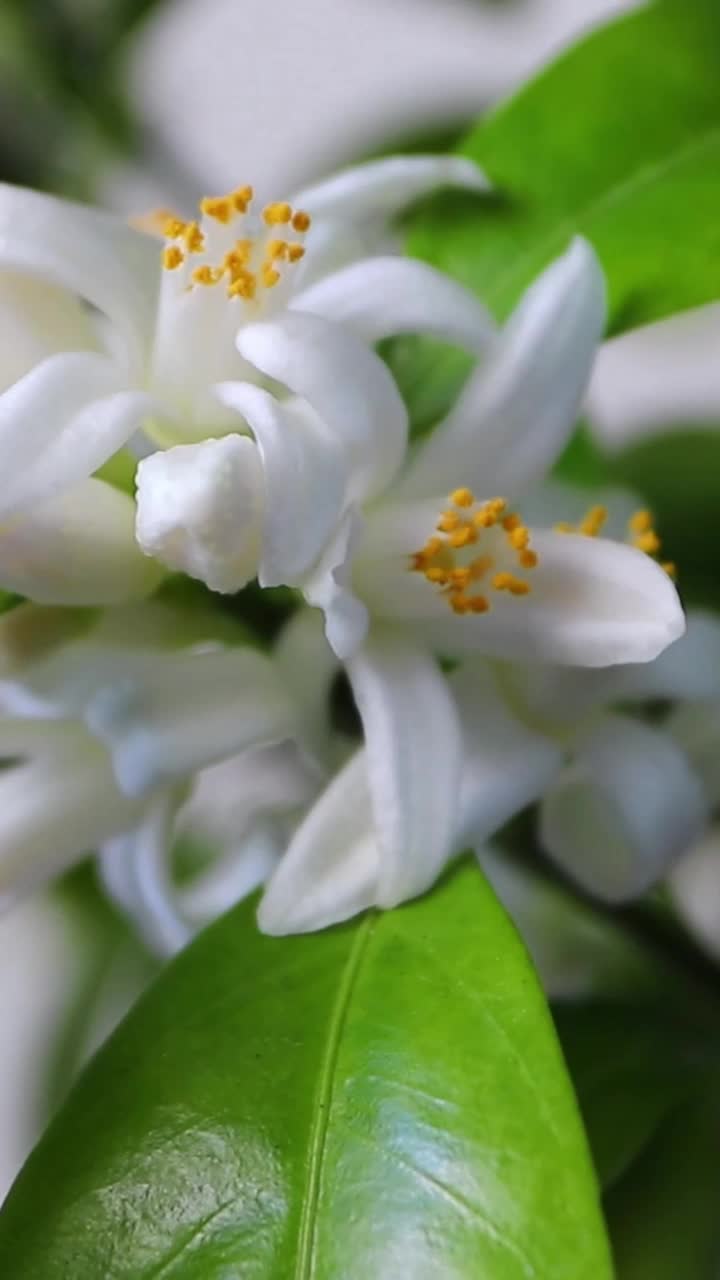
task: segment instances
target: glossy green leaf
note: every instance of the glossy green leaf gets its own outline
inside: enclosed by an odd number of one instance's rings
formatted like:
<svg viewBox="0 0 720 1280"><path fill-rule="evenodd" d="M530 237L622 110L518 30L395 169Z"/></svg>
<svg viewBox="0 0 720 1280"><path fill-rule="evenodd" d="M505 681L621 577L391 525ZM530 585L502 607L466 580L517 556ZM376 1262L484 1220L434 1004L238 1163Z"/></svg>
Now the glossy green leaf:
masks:
<svg viewBox="0 0 720 1280"><path fill-rule="evenodd" d="M21 1174L0 1218L0 1273L9 1280L228 1280L232 1277L332 1280L491 1278L495 1280L605 1280L611 1273L584 1136L548 1013L525 951L477 867L467 862L426 898L390 913L375 914L319 935L277 940L258 935L246 904L219 921L165 972L94 1060Z"/></svg>
<svg viewBox="0 0 720 1280"><path fill-rule="evenodd" d="M476 291L499 317L505 316L534 277L580 233L590 238L600 256L609 283L610 331L616 333L720 296L720 8L716 0L659 0L589 35L531 82L479 122L459 148L482 166L495 188L492 199L454 192L438 196L414 217L409 251L445 269ZM409 399L415 423L426 428L455 392L468 368L468 360L433 343L404 341L393 348L390 360Z"/></svg>

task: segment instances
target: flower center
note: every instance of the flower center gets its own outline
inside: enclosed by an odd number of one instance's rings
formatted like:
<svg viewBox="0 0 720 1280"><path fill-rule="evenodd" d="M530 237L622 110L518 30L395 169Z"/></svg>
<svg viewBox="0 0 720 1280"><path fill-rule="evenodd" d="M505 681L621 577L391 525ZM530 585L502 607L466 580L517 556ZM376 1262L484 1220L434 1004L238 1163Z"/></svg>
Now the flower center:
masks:
<svg viewBox="0 0 720 1280"><path fill-rule="evenodd" d="M228 298L239 298L246 302L254 301L260 291L272 289L280 283L287 269L301 260L305 254L303 239L311 224L311 216L283 201L266 205L259 214L253 211L253 188L245 185L223 196L202 198L199 207L200 219L187 222L173 216L167 217L163 229L166 244L161 258L166 271L180 273L187 290L223 284Z"/></svg>
<svg viewBox="0 0 720 1280"><path fill-rule="evenodd" d="M529 595L532 584L515 572L516 568L532 571L538 563L537 554L530 548L530 533L518 513L508 511L505 499L495 498L479 503L470 489L463 487L455 490L449 497L449 507L441 512L434 532L422 549L411 556L410 570L421 574L439 590L454 613L461 614L487 612L491 606L487 591L505 592L515 597Z"/></svg>

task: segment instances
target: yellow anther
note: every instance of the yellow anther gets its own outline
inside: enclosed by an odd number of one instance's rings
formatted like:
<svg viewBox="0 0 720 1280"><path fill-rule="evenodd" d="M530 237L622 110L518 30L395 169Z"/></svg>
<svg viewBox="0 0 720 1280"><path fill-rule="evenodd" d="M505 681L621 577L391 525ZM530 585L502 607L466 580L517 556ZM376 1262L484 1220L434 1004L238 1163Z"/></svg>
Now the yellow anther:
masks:
<svg viewBox="0 0 720 1280"><path fill-rule="evenodd" d="M206 197L201 200L200 205L200 209L203 214L218 221L223 224L229 223L234 213L234 207L231 198L225 196L221 197Z"/></svg>
<svg viewBox="0 0 720 1280"><path fill-rule="evenodd" d="M288 243L280 239L272 239L268 241L265 252L266 259L269 261L276 259L285 259L288 255Z"/></svg>
<svg viewBox="0 0 720 1280"><path fill-rule="evenodd" d="M489 611L490 605L486 597L479 595L475 595L470 598L470 610L474 613L484 613Z"/></svg>
<svg viewBox="0 0 720 1280"><path fill-rule="evenodd" d="M509 533L513 532L522 526L522 522L520 516L515 513L511 513L504 517L502 524L505 531Z"/></svg>
<svg viewBox="0 0 720 1280"><path fill-rule="evenodd" d="M457 614L465 614L471 611L472 606L470 598L461 593L449 595L449 601L451 609Z"/></svg>
<svg viewBox="0 0 720 1280"><path fill-rule="evenodd" d="M168 270L173 270L179 267L184 261L184 255L178 246L172 245L164 249L162 257L163 267Z"/></svg>
<svg viewBox="0 0 720 1280"><path fill-rule="evenodd" d="M449 533L459 528L461 523L461 516L455 511L448 510L440 514L436 527L440 532Z"/></svg>
<svg viewBox="0 0 720 1280"><path fill-rule="evenodd" d="M471 525L466 525L449 534L448 540L451 547L458 549L472 544L477 541L478 533Z"/></svg>
<svg viewBox="0 0 720 1280"><path fill-rule="evenodd" d="M597 537L607 521L608 517L607 509L603 505L598 505L590 508L580 523L578 530L580 534L590 537Z"/></svg>
<svg viewBox="0 0 720 1280"><path fill-rule="evenodd" d="M286 224L290 222L293 215L291 206L285 202L275 202L266 206L263 211L263 218L267 226Z"/></svg>
<svg viewBox="0 0 720 1280"><path fill-rule="evenodd" d="M193 221L185 225L181 234L186 246L188 252L193 253L201 252L205 244L205 238L197 222Z"/></svg>
<svg viewBox="0 0 720 1280"><path fill-rule="evenodd" d="M475 503L475 499L474 495L470 489L466 487L461 487L453 491L450 495L450 500L455 506L463 508L470 507Z"/></svg>
<svg viewBox="0 0 720 1280"><path fill-rule="evenodd" d="M287 245L287 255L288 259L291 263L295 263L304 257L306 250L300 243L292 242Z"/></svg>
<svg viewBox="0 0 720 1280"><path fill-rule="evenodd" d="M651 512L646 509L640 509L631 516L628 522L628 527L630 532L636 534L641 534L650 531L653 525L653 520Z"/></svg>
<svg viewBox="0 0 720 1280"><path fill-rule="evenodd" d="M191 278L193 283L198 285L207 286L216 284L223 274L221 268L214 268L205 264L194 269Z"/></svg>
<svg viewBox="0 0 720 1280"><path fill-rule="evenodd" d="M466 587L471 582L471 572L469 567L461 567L450 570L448 577L453 587Z"/></svg>
<svg viewBox="0 0 720 1280"><path fill-rule="evenodd" d="M229 198L232 202L234 208L237 212L242 214L246 213L249 205L253 198L254 193L252 187L247 185L236 189Z"/></svg>
<svg viewBox="0 0 720 1280"><path fill-rule="evenodd" d="M519 560L521 566L527 569L531 569L536 567L538 563L538 558L537 553L530 549L525 549L520 553Z"/></svg>
<svg viewBox="0 0 720 1280"><path fill-rule="evenodd" d="M474 525L478 528L490 528L497 524L498 520L498 516L493 510L489 509L489 504L485 504L472 517Z"/></svg>
<svg viewBox="0 0 720 1280"><path fill-rule="evenodd" d="M519 551L523 551L527 549L530 538L530 534L528 529L523 525L519 524L508 533L508 541L513 548Z"/></svg>
<svg viewBox="0 0 720 1280"><path fill-rule="evenodd" d="M650 555L657 554L661 546L661 542L655 531L651 529L635 537L632 544L638 549Z"/></svg>
<svg viewBox="0 0 720 1280"><path fill-rule="evenodd" d="M507 591L513 595L520 596L529 594L531 589L530 584L511 573L507 572L500 572L493 577L492 582L493 588L498 591Z"/></svg>
<svg viewBox="0 0 720 1280"><path fill-rule="evenodd" d="M303 233L307 231L311 224L311 217L306 211L298 210L292 215L292 224L293 228L296 232Z"/></svg>
<svg viewBox="0 0 720 1280"><path fill-rule="evenodd" d="M255 298L257 283L256 277L253 273L242 268L238 268L237 273L234 274L232 280L227 289L228 297L232 298L239 297L248 300Z"/></svg>
<svg viewBox="0 0 720 1280"><path fill-rule="evenodd" d="M577 532L576 528L572 523L566 522L559 522L554 525L554 531L565 534L569 534Z"/></svg>
<svg viewBox="0 0 720 1280"><path fill-rule="evenodd" d="M675 563L670 561L662 562L660 567L664 570L669 577L674 580L677 576L677 567Z"/></svg>
<svg viewBox="0 0 720 1280"><path fill-rule="evenodd" d="M170 216L164 222L162 229L164 236L170 239L174 239L183 235L186 229L187 224L182 220L174 216Z"/></svg>
<svg viewBox="0 0 720 1280"><path fill-rule="evenodd" d="M494 561L492 557L488 556L479 556L472 560L469 566L470 575L472 580L477 580L481 578L493 567Z"/></svg>
<svg viewBox="0 0 720 1280"><path fill-rule="evenodd" d="M261 270L262 281L265 287L272 288L279 282L281 277L279 272L268 263L264 263Z"/></svg>
<svg viewBox="0 0 720 1280"><path fill-rule="evenodd" d="M448 572L438 567L429 567L423 570L428 581L441 585L444 585L448 580Z"/></svg>

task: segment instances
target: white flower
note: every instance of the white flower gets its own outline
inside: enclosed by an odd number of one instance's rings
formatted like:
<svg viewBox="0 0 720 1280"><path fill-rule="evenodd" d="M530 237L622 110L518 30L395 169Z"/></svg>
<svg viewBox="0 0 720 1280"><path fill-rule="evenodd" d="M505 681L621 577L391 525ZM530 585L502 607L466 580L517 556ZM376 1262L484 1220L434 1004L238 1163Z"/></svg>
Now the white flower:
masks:
<svg viewBox="0 0 720 1280"><path fill-rule="evenodd" d="M306 359L335 396L336 430L358 451L368 414L343 415L357 389L335 395L349 365L380 395L391 397L389 375L367 344L399 329L429 330L477 351L490 331L486 312L462 288L421 263L390 257L345 263L358 252L356 230L368 214L381 216L443 181L482 189L484 180L472 163L456 158L411 157L368 165L307 191L305 204L278 202L255 214L250 188L202 201L199 222L166 218L164 247L110 215L10 186L0 187L0 305L10 318L0 365L0 442L6 462L0 499L0 582L46 602L87 603L118 601L147 593L158 581L158 570L144 560L133 540L133 500L91 475L141 431L145 450L199 442L189 461L168 459L169 474L146 463L140 476L140 540L144 549L229 591L255 575L259 550L257 523L264 520L272 544L277 492L286 497L288 477L300 476L287 497L304 535L294 557L304 568L316 558L345 499L343 457L316 415L294 401L287 408L291 431L279 434L258 383L268 385L253 359L256 324L269 319L287 339L295 362ZM206 468L233 494L235 511L217 524L197 493L196 469ZM216 579L213 567L229 539L234 551ZM165 508L169 485L180 492L176 519ZM257 396L244 413L246 383ZM183 478L189 481L186 511L182 507ZM327 275L329 262L346 264Z"/></svg>
<svg viewBox="0 0 720 1280"><path fill-rule="evenodd" d="M3 803L0 815L0 900L5 903L40 884L112 838L169 821L183 799L184 788L197 771L242 753L290 739L296 727L293 703L272 660L248 646L226 648L213 644L169 651L167 644L143 644L142 619L107 618L83 635L81 618L61 613L54 635L47 630L47 611L27 604L0 619L0 753L7 762L0 776ZM172 618L161 620L154 611L147 630L160 637ZM139 633L135 645L124 636L128 623Z"/></svg>
<svg viewBox="0 0 720 1280"><path fill-rule="evenodd" d="M366 727L366 746L351 759L308 812L270 878L259 912L260 926L271 934L323 928L370 906L390 907L428 888L452 856L467 848L482 850L488 838L527 805L540 801L540 839L561 870L599 898L621 902L642 892L661 877L702 832L711 805L720 800L720 624L710 616L691 613L687 635L653 662L592 670L469 659L446 678L419 652L410 655L396 637L392 650L386 637L380 656L374 642L354 681ZM666 721L657 726L641 719L642 707L659 699L677 703ZM613 711L616 704L638 707L639 716Z"/></svg>

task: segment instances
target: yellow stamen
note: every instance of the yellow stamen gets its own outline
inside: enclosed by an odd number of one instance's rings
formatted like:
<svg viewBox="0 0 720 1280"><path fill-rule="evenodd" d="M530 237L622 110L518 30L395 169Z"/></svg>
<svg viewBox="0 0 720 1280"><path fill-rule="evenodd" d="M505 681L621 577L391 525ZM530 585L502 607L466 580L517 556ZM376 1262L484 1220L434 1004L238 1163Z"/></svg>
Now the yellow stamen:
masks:
<svg viewBox="0 0 720 1280"><path fill-rule="evenodd" d="M303 233L307 231L311 225L311 217L306 211L298 210L292 215L292 224L293 228L296 232Z"/></svg>
<svg viewBox="0 0 720 1280"><path fill-rule="evenodd" d="M164 249L162 257L163 266L168 270L175 270L185 261L184 256L179 247L175 245L171 245Z"/></svg>
<svg viewBox="0 0 720 1280"><path fill-rule="evenodd" d="M257 281L256 277L253 273L242 268L238 268L237 273L233 275L232 281L228 287L227 292L229 298L240 297L247 300L251 300L255 297L257 285Z"/></svg>
<svg viewBox="0 0 720 1280"><path fill-rule="evenodd" d="M224 196L222 197L206 197L201 200L200 205L201 212L205 215L223 224L229 223L234 213L234 206L231 198Z"/></svg>
<svg viewBox="0 0 720 1280"><path fill-rule="evenodd" d="M300 243L292 242L287 245L287 255L288 259L292 264L302 259L305 255L306 250Z"/></svg>
<svg viewBox="0 0 720 1280"><path fill-rule="evenodd" d="M290 222L293 215L291 206L285 202L275 202L266 206L263 211L263 219L268 226L286 224Z"/></svg>
<svg viewBox="0 0 720 1280"><path fill-rule="evenodd" d="M538 563L538 558L537 553L530 549L524 549L519 556L519 561L522 567L529 569L535 568Z"/></svg>
<svg viewBox="0 0 720 1280"><path fill-rule="evenodd" d="M638 549L650 555L657 554L661 547L661 542L655 531L651 529L644 533L637 535L633 541L633 545Z"/></svg>
<svg viewBox="0 0 720 1280"><path fill-rule="evenodd" d="M471 526L466 525L456 530L450 534L448 540L451 547L458 549L472 544L477 541L478 534L476 530Z"/></svg>
<svg viewBox="0 0 720 1280"><path fill-rule="evenodd" d="M201 252L205 245L205 238L197 222L194 221L187 224L181 234L184 240L188 252L193 253Z"/></svg>
<svg viewBox="0 0 720 1280"><path fill-rule="evenodd" d="M267 260L271 261L275 259L285 259L288 255L288 245L286 241L279 239L270 239L267 244L265 254Z"/></svg>
<svg viewBox="0 0 720 1280"><path fill-rule="evenodd" d="M194 269L191 278L193 283L204 286L209 286L215 284L220 278L222 274L222 270L218 268L214 268L205 264Z"/></svg>
<svg viewBox="0 0 720 1280"><path fill-rule="evenodd" d="M492 581L492 585L495 590L502 591L507 591L513 595L520 596L529 594L531 590L530 584L524 580L516 577L514 574L507 572L500 572L493 577Z"/></svg>
<svg viewBox="0 0 720 1280"><path fill-rule="evenodd" d="M653 520L651 512L646 509L640 509L631 516L628 522L628 527L630 532L636 534L641 534L650 531L653 526Z"/></svg>
<svg viewBox="0 0 720 1280"><path fill-rule="evenodd" d="M518 525L508 533L508 540L511 546L518 551L522 551L526 550L529 544L530 536L529 530L522 524Z"/></svg>
<svg viewBox="0 0 720 1280"><path fill-rule="evenodd" d="M670 561L661 562L661 567L673 581L677 576L677 567L675 563Z"/></svg>
<svg viewBox="0 0 720 1280"><path fill-rule="evenodd" d="M455 506L465 508L474 505L475 499L473 492L468 487L461 487L452 492L450 496L450 500Z"/></svg>
<svg viewBox="0 0 720 1280"><path fill-rule="evenodd" d="M579 527L579 532L584 535L590 537L597 537L607 521L608 517L607 509L604 506L599 505L591 507L582 520Z"/></svg>
<svg viewBox="0 0 720 1280"><path fill-rule="evenodd" d="M170 215L164 222L162 229L163 234L166 238L173 239L178 238L184 234L187 224L182 220L175 216Z"/></svg>
<svg viewBox="0 0 720 1280"><path fill-rule="evenodd" d="M279 282L281 277L279 272L272 267L269 263L264 263L261 270L261 274L263 283L267 288L272 288Z"/></svg>

